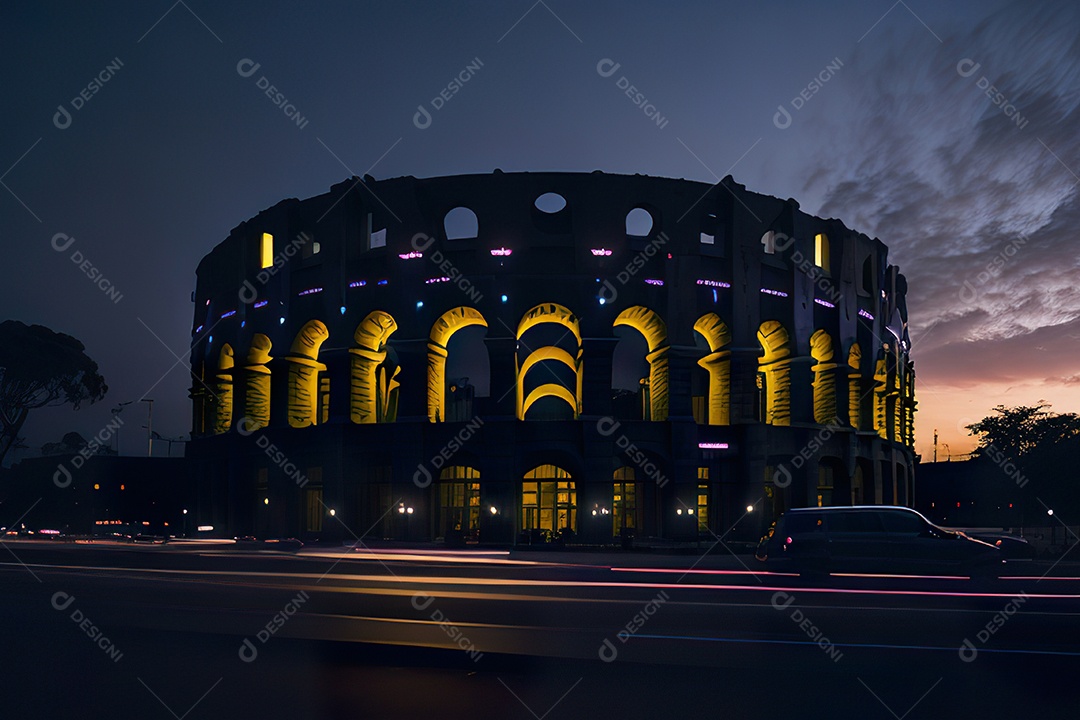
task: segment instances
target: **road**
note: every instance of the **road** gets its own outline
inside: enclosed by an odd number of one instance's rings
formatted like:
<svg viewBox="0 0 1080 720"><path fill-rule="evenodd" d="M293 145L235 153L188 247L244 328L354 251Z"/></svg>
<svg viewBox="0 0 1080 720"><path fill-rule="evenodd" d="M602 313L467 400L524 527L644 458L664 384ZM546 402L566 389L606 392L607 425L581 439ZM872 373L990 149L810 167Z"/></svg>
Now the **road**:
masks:
<svg viewBox="0 0 1080 720"><path fill-rule="evenodd" d="M728 555L686 556L315 549L294 553L256 551L234 545L186 544L147 546L5 542L0 570L0 628L6 641L0 693L7 718L62 713L67 717L511 718L654 717L693 713L693 717L862 717L867 718L1014 717L1080 711L1080 568L1070 563L1023 565L998 581L957 577L833 576L813 580L760 571L753 559Z"/></svg>

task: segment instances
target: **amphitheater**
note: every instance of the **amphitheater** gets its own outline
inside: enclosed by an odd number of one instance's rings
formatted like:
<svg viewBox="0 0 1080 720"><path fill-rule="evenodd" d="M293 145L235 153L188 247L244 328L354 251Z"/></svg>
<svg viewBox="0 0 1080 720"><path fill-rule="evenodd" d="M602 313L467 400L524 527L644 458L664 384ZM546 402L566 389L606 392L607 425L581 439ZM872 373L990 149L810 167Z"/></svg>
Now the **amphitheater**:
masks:
<svg viewBox="0 0 1080 720"><path fill-rule="evenodd" d="M836 221L809 216L795 202L751 192L728 177L715 185L675 179L595 173L504 173L381 180L353 177L310 199L287 199L237 226L198 266L191 353L193 424L189 453L197 523L219 535L534 544L751 539L785 507L872 503L913 504L914 373L907 330L906 279L887 259L888 247Z"/></svg>

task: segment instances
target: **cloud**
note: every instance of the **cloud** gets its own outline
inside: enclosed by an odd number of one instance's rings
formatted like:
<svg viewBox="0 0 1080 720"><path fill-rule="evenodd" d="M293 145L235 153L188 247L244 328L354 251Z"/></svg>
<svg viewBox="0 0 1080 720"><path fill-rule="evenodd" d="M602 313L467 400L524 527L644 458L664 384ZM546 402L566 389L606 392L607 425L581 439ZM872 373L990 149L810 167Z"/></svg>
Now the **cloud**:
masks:
<svg viewBox="0 0 1080 720"><path fill-rule="evenodd" d="M845 84L830 96L831 117L841 118L833 129L832 152L824 154L803 174L827 185L819 215L843 217L848 225L882 239L890 248L890 260L908 276L911 335L918 374L934 382L972 388L980 383L1074 378L1080 328L1080 245L1076 244L1080 220L1080 134L1075 132L1080 96L1080 6L1068 1L1033 5L1017 2L1003 8L972 29L940 32L944 40L940 45L921 27L891 42L860 45ZM1003 94L998 102L987 94L991 85Z"/></svg>

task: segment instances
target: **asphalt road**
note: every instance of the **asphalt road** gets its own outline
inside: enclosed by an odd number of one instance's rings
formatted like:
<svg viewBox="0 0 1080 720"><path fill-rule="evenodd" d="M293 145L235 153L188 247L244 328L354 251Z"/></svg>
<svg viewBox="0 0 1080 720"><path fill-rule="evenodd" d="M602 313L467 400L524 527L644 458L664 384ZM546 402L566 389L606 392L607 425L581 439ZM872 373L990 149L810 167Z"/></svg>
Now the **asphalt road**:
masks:
<svg viewBox="0 0 1080 720"><path fill-rule="evenodd" d="M991 581L954 577L828 577L814 580L760 572L753 560L729 555L682 556L515 553L358 552L306 550L300 554L256 552L230 545L111 546L5 542L0 567L0 636L5 640L0 702L5 718L48 714L85 718L369 718L787 717L938 718L945 716L1018 718L1047 712L1075 718L1080 702L1080 567L1067 563L1020 566L1006 578Z"/></svg>

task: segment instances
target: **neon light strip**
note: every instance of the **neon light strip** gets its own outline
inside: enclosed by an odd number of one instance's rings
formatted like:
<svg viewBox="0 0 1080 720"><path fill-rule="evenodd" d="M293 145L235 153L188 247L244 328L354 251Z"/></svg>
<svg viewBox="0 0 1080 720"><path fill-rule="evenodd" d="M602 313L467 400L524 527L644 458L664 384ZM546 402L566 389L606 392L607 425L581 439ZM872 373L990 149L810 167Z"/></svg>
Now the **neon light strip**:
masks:
<svg viewBox="0 0 1080 720"><path fill-rule="evenodd" d="M237 310L231 310L221 315L221 319L225 319L233 316L236 315Z"/></svg>
<svg viewBox="0 0 1080 720"><path fill-rule="evenodd" d="M602 248L591 248L590 251L592 255L597 256L608 256L612 255L612 251L610 249Z"/></svg>
<svg viewBox="0 0 1080 720"><path fill-rule="evenodd" d="M503 247L492 249L491 248L490 253L493 256L508 256L512 255L513 250Z"/></svg>
<svg viewBox="0 0 1080 720"><path fill-rule="evenodd" d="M431 284L445 282L449 282L451 278L445 276L441 277L430 278L425 280L425 284Z"/></svg>
<svg viewBox="0 0 1080 720"><path fill-rule="evenodd" d="M303 296L320 293L323 291L323 287L317 287L311 288L300 292L297 296Z"/></svg>
<svg viewBox="0 0 1080 720"><path fill-rule="evenodd" d="M785 298L788 297L788 293L781 291L771 289L767 288L761 288L760 291L761 293Z"/></svg>
<svg viewBox="0 0 1080 720"><path fill-rule="evenodd" d="M815 303L831 309L836 309L834 304L819 298L814 297L814 301Z"/></svg>
<svg viewBox="0 0 1080 720"><path fill-rule="evenodd" d="M377 285L382 286L384 286L388 284L388 280L386 279L381 279L377 281Z"/></svg>
<svg viewBox="0 0 1080 720"><path fill-rule="evenodd" d="M355 281L349 283L348 287L353 288L366 286L367 282L366 280L361 280Z"/></svg>
<svg viewBox="0 0 1080 720"><path fill-rule="evenodd" d="M658 286L663 286L664 282L663 280L647 278L643 281L647 284Z"/></svg>
<svg viewBox="0 0 1080 720"><path fill-rule="evenodd" d="M700 285L717 288L729 288L732 286L728 283L723 281L699 279L695 282Z"/></svg>
<svg viewBox="0 0 1080 720"><path fill-rule="evenodd" d="M714 442L699 442L698 445L699 449L729 449L729 443Z"/></svg>
<svg viewBox="0 0 1080 720"><path fill-rule="evenodd" d="M416 251L410 251L409 253L399 254L399 258L406 260L411 259L422 258L424 253Z"/></svg>
<svg viewBox="0 0 1080 720"><path fill-rule="evenodd" d="M858 315L862 317L871 321L874 321L874 316L868 312L862 309L858 309Z"/></svg>

